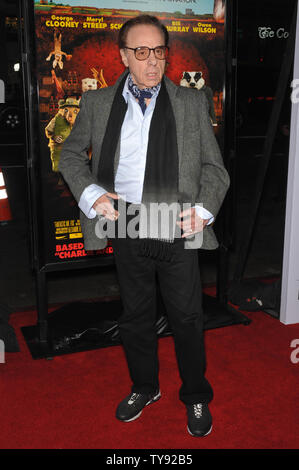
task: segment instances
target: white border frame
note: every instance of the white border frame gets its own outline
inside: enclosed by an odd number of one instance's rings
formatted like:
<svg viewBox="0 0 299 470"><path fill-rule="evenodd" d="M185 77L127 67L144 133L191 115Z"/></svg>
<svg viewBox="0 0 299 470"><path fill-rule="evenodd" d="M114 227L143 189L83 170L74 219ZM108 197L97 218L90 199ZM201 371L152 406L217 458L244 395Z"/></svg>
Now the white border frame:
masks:
<svg viewBox="0 0 299 470"><path fill-rule="evenodd" d="M299 323L299 115L298 111L299 103L298 93L299 73L299 7L297 13L297 27L295 48L294 69L294 79L293 83L294 89L292 95L292 104L290 134L289 157L288 180L287 190L286 211L284 245L283 261L282 284L280 314L280 321L285 324L292 324Z"/></svg>

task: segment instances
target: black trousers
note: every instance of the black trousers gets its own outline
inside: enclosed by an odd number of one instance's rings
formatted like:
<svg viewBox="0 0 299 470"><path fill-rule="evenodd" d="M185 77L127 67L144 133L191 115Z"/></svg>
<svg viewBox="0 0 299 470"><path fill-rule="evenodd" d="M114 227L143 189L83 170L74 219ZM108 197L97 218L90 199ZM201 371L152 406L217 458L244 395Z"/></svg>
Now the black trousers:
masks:
<svg viewBox="0 0 299 470"><path fill-rule="evenodd" d="M133 383L132 392L152 392L159 388L158 340L155 326L156 320L156 286L158 281L175 342L175 348L182 385L179 392L180 399L186 404L210 402L213 396L213 391L205 376L205 350L204 345L201 285L199 271L197 250L184 249L184 239L176 239L172 246L173 254L171 262L154 260L139 255L139 239L121 238L115 238L112 242L119 281L122 301L124 309L119 322L119 329L127 360L130 374Z"/></svg>

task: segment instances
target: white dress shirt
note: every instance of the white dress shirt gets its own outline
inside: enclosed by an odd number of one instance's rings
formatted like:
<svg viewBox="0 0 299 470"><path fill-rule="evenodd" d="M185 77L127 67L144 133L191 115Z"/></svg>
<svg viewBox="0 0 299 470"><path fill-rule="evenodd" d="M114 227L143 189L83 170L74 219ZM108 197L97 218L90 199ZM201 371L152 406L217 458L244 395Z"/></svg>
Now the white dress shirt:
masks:
<svg viewBox="0 0 299 470"><path fill-rule="evenodd" d="M140 106L128 88L127 79L124 86L123 92L123 96L128 106L121 130L120 143L120 155L119 162L115 178L115 192L122 198L128 202L140 204L142 199L148 141L150 125L157 97L159 90L153 95L143 115ZM90 184L83 192L80 198L79 207L88 218L93 218L98 214L92 206L97 199L108 191L101 186L94 184ZM201 206L197 204L196 209L199 216L204 219L209 219L208 224L212 223L214 219L213 215Z"/></svg>

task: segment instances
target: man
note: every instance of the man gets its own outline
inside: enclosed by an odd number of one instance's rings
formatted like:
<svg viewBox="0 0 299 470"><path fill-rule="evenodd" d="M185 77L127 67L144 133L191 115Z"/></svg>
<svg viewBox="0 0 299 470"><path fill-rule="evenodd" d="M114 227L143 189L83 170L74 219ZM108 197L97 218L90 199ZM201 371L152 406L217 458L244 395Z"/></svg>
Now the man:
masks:
<svg viewBox="0 0 299 470"><path fill-rule="evenodd" d="M105 246L107 239L101 237L104 227L100 228L97 215L116 226L116 235L112 240L124 311L119 321L119 329L133 385L131 393L117 406L116 417L126 423L139 417L144 407L160 399L157 350L155 289L157 276L173 333L179 369L182 382L179 395L187 410L189 433L194 436L205 436L212 430L212 419L208 405L214 393L205 376L205 357L203 337L203 318L201 306L201 289L196 248L201 246L206 249L216 249L217 243L211 225L221 205L229 184L229 179L221 158L208 114L208 104L203 93L176 86L164 74L168 49L168 31L155 17L143 15L127 21L120 30L119 43L121 58L127 70L112 87L84 93L81 102L81 109L72 132L64 146L59 167L79 204L86 249L99 249ZM147 226L142 209L156 202L170 204L177 203L182 210L175 224L169 222L169 233L164 240L159 229L156 237ZM127 207L139 207L139 237L120 236L121 203L124 199ZM92 146L92 167L88 165L87 149Z"/></svg>

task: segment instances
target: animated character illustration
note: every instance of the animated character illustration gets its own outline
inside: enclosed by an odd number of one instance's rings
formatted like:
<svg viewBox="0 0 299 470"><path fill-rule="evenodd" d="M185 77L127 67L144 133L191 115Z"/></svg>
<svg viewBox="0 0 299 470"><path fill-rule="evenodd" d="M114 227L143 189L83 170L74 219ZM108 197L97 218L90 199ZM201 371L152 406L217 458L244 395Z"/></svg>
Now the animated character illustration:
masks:
<svg viewBox="0 0 299 470"><path fill-rule="evenodd" d="M209 112L210 116L213 126L217 126L217 121L215 112L213 96L213 92L211 88L205 85L205 81L202 76L202 72L198 71L184 71L180 83L181 86L187 87L199 90L201 89L205 92L209 105Z"/></svg>
<svg viewBox="0 0 299 470"><path fill-rule="evenodd" d="M53 83L55 84L57 95L57 97L62 99L65 93L65 91L63 87L62 80L57 78L57 77L54 70L52 68L51 74Z"/></svg>
<svg viewBox="0 0 299 470"><path fill-rule="evenodd" d="M54 60L52 66L54 70L58 64L60 69L63 69L63 61L62 59L64 55L68 61L73 56L66 53L61 50L62 34L56 31L54 33L54 50L50 52L49 56L46 59L46 61L50 61L52 56L54 55Z"/></svg>
<svg viewBox="0 0 299 470"><path fill-rule="evenodd" d="M214 0L213 16L216 21L217 22L222 23L224 22L225 14L225 0Z"/></svg>
<svg viewBox="0 0 299 470"><path fill-rule="evenodd" d="M82 79L82 92L84 92L90 90L97 90L97 80L94 78L86 78Z"/></svg>
<svg viewBox="0 0 299 470"><path fill-rule="evenodd" d="M49 140L49 144L52 167L52 172L58 172L58 166L62 145L70 133L74 123L77 115L79 111L79 101L73 98L67 98L65 101L60 99L58 103L59 109L57 113L45 128L45 134Z"/></svg>
<svg viewBox="0 0 299 470"><path fill-rule="evenodd" d="M64 116L66 120L69 124L71 128L72 128L75 122L77 116L79 112L80 102L81 101L74 98L67 98L64 105L63 106L65 110L64 115Z"/></svg>
<svg viewBox="0 0 299 470"><path fill-rule="evenodd" d="M108 87L103 75L103 69L101 69L99 73L95 68L91 68L91 71L93 75L93 78L86 78L82 79L82 92L84 92L90 90L95 90L99 87L100 88Z"/></svg>
<svg viewBox="0 0 299 470"><path fill-rule="evenodd" d="M105 80L104 77L103 73L103 69L99 70L101 71L99 73L95 68L91 68L91 71L93 75L94 79L96 79L99 84L99 88L109 87Z"/></svg>
<svg viewBox="0 0 299 470"><path fill-rule="evenodd" d="M52 82L55 86L55 90L54 94L56 95L56 99L61 99L66 96L71 97L77 96L81 95L81 91L78 77L76 71L69 71L66 79L62 80L62 77L57 77L53 68L51 71L51 76Z"/></svg>

